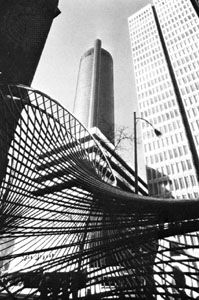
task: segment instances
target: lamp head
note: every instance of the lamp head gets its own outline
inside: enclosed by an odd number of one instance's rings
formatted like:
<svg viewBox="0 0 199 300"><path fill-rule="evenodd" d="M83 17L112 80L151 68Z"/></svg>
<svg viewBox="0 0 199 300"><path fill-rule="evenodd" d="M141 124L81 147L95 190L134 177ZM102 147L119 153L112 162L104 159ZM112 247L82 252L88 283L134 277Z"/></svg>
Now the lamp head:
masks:
<svg viewBox="0 0 199 300"><path fill-rule="evenodd" d="M154 129L154 131L155 135L159 137L160 136L163 134L159 131L160 130Z"/></svg>

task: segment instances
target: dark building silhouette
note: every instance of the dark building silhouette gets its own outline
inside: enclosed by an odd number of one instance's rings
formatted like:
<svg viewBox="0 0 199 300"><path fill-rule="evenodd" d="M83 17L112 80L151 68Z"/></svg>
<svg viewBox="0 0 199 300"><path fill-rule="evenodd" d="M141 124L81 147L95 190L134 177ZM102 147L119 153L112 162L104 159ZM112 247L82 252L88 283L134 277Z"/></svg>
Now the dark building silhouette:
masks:
<svg viewBox="0 0 199 300"><path fill-rule="evenodd" d="M58 0L0 0L0 83L9 84L17 84L30 85L34 76L47 37L53 20L59 13L58 4ZM7 106L3 106L1 101L0 108L0 125L2 132L6 133L6 136L2 136L0 143L0 159L1 163L0 178L0 183L4 176L8 161L7 156L8 151L19 117L24 106L17 100L19 96L17 89L11 94L16 98L7 97ZM5 91L5 95L10 95L9 91ZM13 101L16 101L16 105L13 105Z"/></svg>
<svg viewBox="0 0 199 300"><path fill-rule="evenodd" d="M94 48L89 49L81 58L80 63L76 92L74 107L74 113L81 122L88 128L95 127L99 128L104 135L112 142L114 142L114 103L113 80L113 61L110 53L105 50L101 47L101 41L96 39Z"/></svg>
<svg viewBox="0 0 199 300"><path fill-rule="evenodd" d="M1 74L0 78L0 82L30 85L36 70L42 51L54 17L58 15L59 11L57 7L59 1L57 0L0 0L0 70Z"/></svg>

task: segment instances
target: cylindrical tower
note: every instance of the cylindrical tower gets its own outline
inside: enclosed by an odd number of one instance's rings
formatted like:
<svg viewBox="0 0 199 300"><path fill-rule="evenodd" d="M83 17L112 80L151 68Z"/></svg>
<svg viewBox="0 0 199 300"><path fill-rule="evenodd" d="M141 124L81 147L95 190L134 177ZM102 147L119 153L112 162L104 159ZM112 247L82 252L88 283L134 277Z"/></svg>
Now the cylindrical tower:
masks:
<svg viewBox="0 0 199 300"><path fill-rule="evenodd" d="M75 99L74 108L74 113L77 117L85 126L89 128L94 127L98 127L105 136L114 144L114 103L113 80L113 61L110 53L105 50L101 47L101 41L96 39L94 48L89 49L81 58L80 63Z"/></svg>

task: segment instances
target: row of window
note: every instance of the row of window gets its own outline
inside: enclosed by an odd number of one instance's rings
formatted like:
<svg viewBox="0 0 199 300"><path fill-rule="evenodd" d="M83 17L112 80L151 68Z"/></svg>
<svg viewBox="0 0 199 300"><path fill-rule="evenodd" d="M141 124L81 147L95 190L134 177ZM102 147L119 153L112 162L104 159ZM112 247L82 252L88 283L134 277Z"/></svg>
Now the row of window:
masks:
<svg viewBox="0 0 199 300"><path fill-rule="evenodd" d="M168 109L172 109L172 111L169 111L170 115L171 113L171 117L173 116L172 112L174 112L176 117L177 116L178 116L177 110L173 111L173 109L177 104L176 100L170 97L171 96L175 95L174 94L173 90L169 89L167 89L160 94L158 95L154 95L150 97L147 99L141 99L138 94L139 103L139 107L141 110L146 107L146 108L151 107L151 110L153 115L153 117L155 113L162 112L167 110ZM166 101L162 101L165 99L166 99ZM143 114L144 114L143 110L142 113Z"/></svg>
<svg viewBox="0 0 199 300"><path fill-rule="evenodd" d="M183 198L184 199L188 199L186 198L190 199L197 198L199 197L199 193L197 192L193 192L193 194L191 193L187 193L187 195L183 194L182 196L178 196L175 198L179 199Z"/></svg>
<svg viewBox="0 0 199 300"><path fill-rule="evenodd" d="M159 116L156 118L154 118L154 120L153 124L156 125L156 124L158 125L158 129L162 134L162 140L167 140L168 138L169 137L165 135L168 133L170 135L171 132L173 132L173 135L170 136L172 137L174 136L174 131L181 129L182 131L183 125L181 121L182 120L176 120L176 119L172 122L165 122L165 124L162 124L163 123L158 121L161 120L161 116ZM148 129L143 132L143 139L145 140L146 138L149 139L154 136L150 134L152 133L151 132L155 131L151 129L151 126L147 125L148 127ZM142 128L146 127L146 124L142 124ZM170 143L170 145L174 143L175 145L176 141L174 139L174 142ZM165 113L162 117L164 116L165 119ZM193 126L193 123L192 124ZM161 124L161 127L160 125ZM195 127L194 128L195 130Z"/></svg>
<svg viewBox="0 0 199 300"><path fill-rule="evenodd" d="M197 90L199 91L199 82L195 82L191 84L188 86L187 84L185 87L181 87L180 90L183 96L194 92Z"/></svg>
<svg viewBox="0 0 199 300"><path fill-rule="evenodd" d="M184 136L183 132L177 132L177 133L167 136L162 136L162 138L161 139L157 139L156 137L158 148L162 146L164 149L164 146L167 150L169 146L174 145L178 145L176 144L180 143L180 148L184 148L183 149L185 155L188 154L188 149L187 145L182 145L182 143L185 139L185 134Z"/></svg>
<svg viewBox="0 0 199 300"><path fill-rule="evenodd" d="M174 186L176 191L177 190L182 189L194 186L198 185L197 184L196 179L194 175L189 175L191 176L186 176L176 179L173 180Z"/></svg>
<svg viewBox="0 0 199 300"><path fill-rule="evenodd" d="M197 49L198 39L198 34L196 34L196 35L190 38L188 36L186 39L179 41L177 42L179 43L173 43L175 42L171 39L172 40L166 40L167 48L168 46L169 51L174 53L180 50L184 49L188 49L189 47L193 50L195 51Z"/></svg>
<svg viewBox="0 0 199 300"><path fill-rule="evenodd" d="M137 31L136 29L137 33L136 34L131 31L130 34L132 36L132 40L134 41L141 42L146 40L150 40L154 38L155 35L157 35L157 30L155 26L151 27L147 27L147 24L143 24L146 26L144 27L142 26L136 27ZM139 49L139 46L138 48L136 44L137 49Z"/></svg>
<svg viewBox="0 0 199 300"><path fill-rule="evenodd" d="M194 175L190 175L190 176L181 177L173 180L173 184L170 185L166 183L168 182L157 182L149 183L149 190L150 194L155 195L159 195L170 194L168 193L174 191L178 191L182 189L193 187L197 185L195 176ZM177 197L180 198L192 198L193 196L191 193L186 194L188 195L184 195ZM194 196L196 198L198 197L198 193L196 192L194 192Z"/></svg>
<svg viewBox="0 0 199 300"><path fill-rule="evenodd" d="M179 156L183 156L184 154L182 148L183 147L178 147L178 149L174 148L173 149L169 149L168 152L164 151L163 153L161 152L158 154L154 154L154 162L156 163L161 162L167 160L173 159L174 158L178 158Z"/></svg>
<svg viewBox="0 0 199 300"><path fill-rule="evenodd" d="M154 68L160 69L160 66L163 65L164 65L165 61L162 57L157 58L157 56L151 56L148 58L144 59L139 62L135 60L134 61L135 70L137 68L143 68L143 66L145 70L155 69Z"/></svg>
<svg viewBox="0 0 199 300"><path fill-rule="evenodd" d="M158 50L160 49L156 50L157 48L153 49L151 49L151 51L144 52L142 48L142 51L137 51L137 55L136 56L134 52L133 54L134 58L134 63L138 63L142 61L150 63L154 60L154 61L156 60L160 60L158 59L163 58L163 53Z"/></svg>
<svg viewBox="0 0 199 300"><path fill-rule="evenodd" d="M177 108L173 108L177 106L176 105L175 101L167 101L169 102L165 102L158 104L154 105L150 108L144 110L144 113L142 110L141 115L142 118L147 117L151 118L149 117L153 116L153 118L152 123L155 124L163 124L161 123L169 120L173 118L175 118L179 116L179 111ZM143 107L151 107L147 103L143 102L143 103L139 105L140 109ZM143 128L146 127L146 123L143 123L142 126ZM178 123L178 127L180 126ZM160 113L160 115L157 114Z"/></svg>
<svg viewBox="0 0 199 300"><path fill-rule="evenodd" d="M191 124L191 128L193 131L198 133L199 129L199 120L194 120L196 121L192 121Z"/></svg>
<svg viewBox="0 0 199 300"><path fill-rule="evenodd" d="M129 20L129 22L132 26L133 25L136 23L140 24L140 22L146 23L145 22L147 21L145 20L151 17L151 7L147 8L149 7L146 8L141 10L141 12L139 13L134 14Z"/></svg>
<svg viewBox="0 0 199 300"><path fill-rule="evenodd" d="M183 3L178 1L169 1L167 0L164 6L158 4L156 5L155 6L158 12L158 15L160 15L160 19L164 21L166 25L176 23L177 21L181 22L186 21L186 22L190 20L191 19L196 18L196 15L190 2L186 0L186 2L183 6Z"/></svg>
<svg viewBox="0 0 199 300"><path fill-rule="evenodd" d="M157 85L158 83L167 81L168 79L169 81L169 77L168 73L158 74L157 75L157 71L156 73L155 71L153 75L149 74L142 74L142 80L141 84L139 79L136 79L136 84L140 86L140 89L142 86L143 84L143 88L145 88Z"/></svg>
<svg viewBox="0 0 199 300"><path fill-rule="evenodd" d="M144 52L144 48L146 48L147 51L152 50L146 47L146 41L154 48L158 46L159 45L159 41L158 36L157 34L153 36L146 38L148 39L141 38L139 38L143 36L142 35L138 35L140 36L136 39L133 35L132 37L131 32L130 34L131 40L132 52L135 57L139 56L135 54L139 53L142 52L142 53ZM134 51L136 48L136 52Z"/></svg>
<svg viewBox="0 0 199 300"><path fill-rule="evenodd" d="M187 78L187 82L192 82L196 80L199 76L199 71L196 70L198 69L192 69L190 65L189 64L190 70L187 72L185 72L185 68L184 70L183 65L182 67L175 70L176 77L177 77L179 81L181 79L186 80Z"/></svg>
<svg viewBox="0 0 199 300"><path fill-rule="evenodd" d="M131 22L129 22L129 27L131 32L133 36L139 36L141 32L142 33L146 35L149 34L149 35L155 32L156 31L156 27L151 25L154 25L150 22L154 19L152 18L149 19L144 22L144 27L142 23L142 25L138 23L138 26L135 26L135 24L132 25L133 21Z"/></svg>
<svg viewBox="0 0 199 300"><path fill-rule="evenodd" d="M164 166L158 169L148 168L147 173L148 180L152 180L164 177L165 176L167 176L179 174L185 171L193 169L192 168L191 161L189 160L184 160L186 161L181 161Z"/></svg>
<svg viewBox="0 0 199 300"><path fill-rule="evenodd" d="M194 136L196 144L199 146L199 136L198 131L196 136Z"/></svg>
<svg viewBox="0 0 199 300"><path fill-rule="evenodd" d="M176 61L177 61L178 65L182 62L182 64L186 64L191 62L197 59L198 57L197 48L193 49L191 49L191 51L187 49L185 48L187 47L183 47L183 48L179 50L174 52L175 51L170 51L171 53L171 58Z"/></svg>
<svg viewBox="0 0 199 300"><path fill-rule="evenodd" d="M199 114L199 106L195 106L197 107L193 107L189 109L187 109L187 114L190 119L194 119L193 118L198 116Z"/></svg>
<svg viewBox="0 0 199 300"><path fill-rule="evenodd" d="M186 45L185 40L183 44L182 43L180 49L176 49L172 47L170 50L171 56L174 60L181 58L183 63L188 63L197 59L198 57L197 48L197 44L193 43L191 45L187 46Z"/></svg>
<svg viewBox="0 0 199 300"><path fill-rule="evenodd" d="M179 137L181 133L173 135L161 139L155 140L146 144L144 144L145 153L150 154L149 152L154 152L154 150L159 150L161 146L167 148L172 145L178 144L179 142ZM158 154L160 158L161 159L155 159L155 162L161 161L178 157L188 154L188 150L187 145L181 145L177 147L172 149L167 149L167 151L160 151L162 152ZM154 154L154 158L156 154Z"/></svg>
<svg viewBox="0 0 199 300"><path fill-rule="evenodd" d="M162 162L166 160L169 160L183 156L188 154L188 149L186 145L182 145L184 146L178 146L177 148L169 149L166 151L162 151L162 152L151 155L149 153L146 157L146 163L147 165L151 165L156 164ZM192 168L191 164L189 164L189 160L187 160L187 168L190 169ZM169 140L171 139L167 139L167 143L169 143ZM147 152L144 153L148 153L148 150ZM163 139L162 140L163 142ZM149 144L150 146L150 143Z"/></svg>
<svg viewBox="0 0 199 300"><path fill-rule="evenodd" d="M169 81L165 81L165 82L158 84L154 87L149 88L144 90L145 89L141 89L137 86L138 99L141 99L146 100L143 98L149 97L153 95L155 97L156 95L159 99L159 101L161 101L168 98L168 97L173 95L174 94L172 88L171 90L171 85ZM165 72L165 69L161 69L164 70L161 72Z"/></svg>
<svg viewBox="0 0 199 300"><path fill-rule="evenodd" d="M194 71L197 70L198 64L198 60L196 60L195 56L194 59L191 59L189 56L189 61L185 61L185 59L181 59L183 58L177 60L173 58L172 61L173 67L176 69L182 66L183 66L185 72L183 73L185 74L190 71ZM170 52L171 54L173 53L171 52ZM198 56L197 57L198 59Z"/></svg>
<svg viewBox="0 0 199 300"><path fill-rule="evenodd" d="M137 92L139 93L144 92L145 94L149 94L156 95L160 93L159 97L161 95L162 95L162 99L169 97L169 93L171 95L174 93L170 91L172 90L166 91L170 85L171 87L170 81L166 80L161 80L158 82L157 78L155 83L155 79L153 79L153 84L152 81L148 81L146 82L141 84L141 83L137 85Z"/></svg>
<svg viewBox="0 0 199 300"><path fill-rule="evenodd" d="M191 34L193 34L197 31L199 27L195 23L192 19L191 21L187 22L186 24L182 22L174 22L172 28L170 25L169 30L169 32L177 35L183 38L185 38L185 34L187 36ZM166 25L164 30L163 27L164 23L162 26L163 31L165 35L168 33L168 27ZM168 37L172 37L172 35L170 34L170 35L168 34ZM189 17L191 18L190 15Z"/></svg>
<svg viewBox="0 0 199 300"><path fill-rule="evenodd" d="M183 76L180 78L180 75L178 71L178 74L176 74L178 78L178 81L180 85L183 85L194 82L197 80L198 80L199 75L199 71L194 71L196 72L188 73L187 75L187 73Z"/></svg>
<svg viewBox="0 0 199 300"><path fill-rule="evenodd" d="M136 83L138 85L142 83L147 83L149 81L153 80L160 78L160 81L165 81L167 80L163 80L161 76L168 76L168 69L164 66L160 67L162 68L150 69L150 73L147 68L138 69L138 67L136 64L137 68L135 71ZM169 77L165 78L168 80Z"/></svg>

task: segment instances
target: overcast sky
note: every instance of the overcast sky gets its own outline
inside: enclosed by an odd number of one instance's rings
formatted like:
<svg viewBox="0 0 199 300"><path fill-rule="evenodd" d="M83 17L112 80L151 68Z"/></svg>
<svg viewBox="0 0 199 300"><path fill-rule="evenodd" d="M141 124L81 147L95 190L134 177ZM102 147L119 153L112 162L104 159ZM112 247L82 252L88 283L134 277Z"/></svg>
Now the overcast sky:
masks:
<svg viewBox="0 0 199 300"><path fill-rule="evenodd" d="M102 47L109 51L113 57L114 69L114 80L115 112L116 126L126 126L133 131L133 112L136 106L136 101L131 54L128 27L128 17L150 2L149 0L60 0L59 6L61 13L54 21L47 40L34 80L32 86L44 92L59 101L66 108L72 112L79 64L80 58L84 52L93 46L96 38L102 39Z"/></svg>

